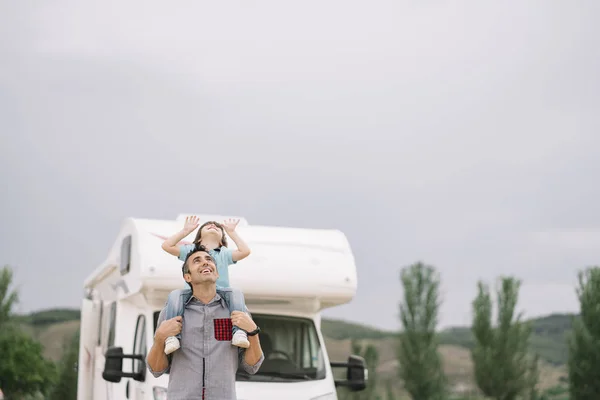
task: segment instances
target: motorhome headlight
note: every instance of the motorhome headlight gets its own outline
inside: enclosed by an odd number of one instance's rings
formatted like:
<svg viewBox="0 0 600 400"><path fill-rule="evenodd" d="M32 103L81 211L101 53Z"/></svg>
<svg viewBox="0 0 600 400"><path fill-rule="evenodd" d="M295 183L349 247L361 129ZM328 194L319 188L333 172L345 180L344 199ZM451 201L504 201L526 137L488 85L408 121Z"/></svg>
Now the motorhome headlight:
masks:
<svg viewBox="0 0 600 400"><path fill-rule="evenodd" d="M335 393L328 393L326 394L311 398L310 400L337 400L337 397Z"/></svg>
<svg viewBox="0 0 600 400"><path fill-rule="evenodd" d="M156 400L167 400L167 389L163 387L154 386L152 389L153 389L153 399Z"/></svg>

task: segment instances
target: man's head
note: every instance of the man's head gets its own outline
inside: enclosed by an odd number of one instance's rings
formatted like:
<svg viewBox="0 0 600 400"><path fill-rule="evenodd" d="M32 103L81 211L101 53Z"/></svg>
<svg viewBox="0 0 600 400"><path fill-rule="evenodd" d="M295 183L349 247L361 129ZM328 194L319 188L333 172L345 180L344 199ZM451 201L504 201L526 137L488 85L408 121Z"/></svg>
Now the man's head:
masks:
<svg viewBox="0 0 600 400"><path fill-rule="evenodd" d="M216 265L214 260L205 247L199 244L196 244L195 248L189 252L182 267L182 272L184 279L192 289L194 284L210 283L215 284L219 276Z"/></svg>
<svg viewBox="0 0 600 400"><path fill-rule="evenodd" d="M227 247L227 240L224 231L223 227L220 223L213 221L208 221L201 225L198 230L197 234L193 242L195 244L201 244L203 239L205 240L209 238L214 239L219 242L221 246Z"/></svg>

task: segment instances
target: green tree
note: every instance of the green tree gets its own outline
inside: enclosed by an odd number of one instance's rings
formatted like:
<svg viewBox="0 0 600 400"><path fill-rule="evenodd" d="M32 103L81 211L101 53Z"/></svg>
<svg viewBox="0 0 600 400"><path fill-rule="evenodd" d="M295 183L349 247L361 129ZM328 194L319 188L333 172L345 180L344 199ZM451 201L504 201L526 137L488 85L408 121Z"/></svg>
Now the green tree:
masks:
<svg viewBox="0 0 600 400"><path fill-rule="evenodd" d="M529 400L543 400L540 398L544 395L540 395L537 387L539 382L540 375L539 370L539 355L535 354L531 359L529 364L529 368L526 375L527 379L527 385L525 390L526 394L524 397Z"/></svg>
<svg viewBox="0 0 600 400"><path fill-rule="evenodd" d="M15 328L4 329L0 335L0 387L8 399L19 399L25 396L40 393L46 394L53 384L56 375L55 366L51 361L44 359L41 344L25 333Z"/></svg>
<svg viewBox="0 0 600 400"><path fill-rule="evenodd" d="M573 320L573 330L568 341L569 345L568 372L570 391L570 399L575 400L597 400L600 392L600 267L590 267L578 273L579 283L577 293L580 304L580 318Z"/></svg>
<svg viewBox="0 0 600 400"><path fill-rule="evenodd" d="M79 335L77 332L69 342L67 342L59 365L59 373L57 382L52 391L49 400L77 400L77 375L76 364L78 360L79 348Z"/></svg>
<svg viewBox="0 0 600 400"><path fill-rule="evenodd" d="M474 365L475 380L478 386L486 396L499 400L513 400L519 398L530 398L537 395L535 389L538 380L537 357L531 359L528 354L529 339L531 334L531 328L530 324L522 322L520 314L515 317L515 309L518 299L518 293L521 282L511 277L504 277L500 279L501 284L497 292L497 327L492 327L492 301L488 287L481 282L478 283L478 294L472 304L474 313L472 329L475 340L475 345L471 352Z"/></svg>
<svg viewBox="0 0 600 400"><path fill-rule="evenodd" d="M16 291L11 289L13 276L11 268L5 265L0 271L0 388L7 399L18 400L31 395L46 394L51 387L55 376L55 365L44 358L41 344L19 329L18 325L13 323L12 309L18 298Z"/></svg>
<svg viewBox="0 0 600 400"><path fill-rule="evenodd" d="M4 266L0 271L0 331L4 330L11 319L13 307L18 301L18 295L16 291L11 289L13 278L13 270L8 266Z"/></svg>
<svg viewBox="0 0 600 400"><path fill-rule="evenodd" d="M391 381L388 381L386 384L386 400L394 400L396 399L396 395L394 391L393 386Z"/></svg>
<svg viewBox="0 0 600 400"><path fill-rule="evenodd" d="M403 329L400 335L398 351L399 369L399 374L404 383L405 388L414 400L437 400L447 398L446 378L443 373L442 361L438 351L438 345L435 332L437 323L439 306L439 278L434 268L419 262L402 269L401 274L401 280L404 291L403 301L400 305L400 317Z"/></svg>

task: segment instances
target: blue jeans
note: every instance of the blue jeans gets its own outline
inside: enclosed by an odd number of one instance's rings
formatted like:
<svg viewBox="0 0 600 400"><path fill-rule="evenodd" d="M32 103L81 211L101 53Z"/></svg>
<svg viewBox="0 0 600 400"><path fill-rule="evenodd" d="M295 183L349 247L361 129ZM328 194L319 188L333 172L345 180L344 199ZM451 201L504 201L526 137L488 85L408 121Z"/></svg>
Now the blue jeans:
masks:
<svg viewBox="0 0 600 400"><path fill-rule="evenodd" d="M185 306L192 296L192 289L188 287L186 288L172 291L169 295L165 307L165 319L170 319L179 316L183 316ZM229 287L227 288L217 286L216 290L219 296L223 298L228 306L230 312L237 311L248 312L243 294L240 290ZM237 326L233 325L232 330L233 335L239 329ZM181 340L181 335L179 334L175 336Z"/></svg>

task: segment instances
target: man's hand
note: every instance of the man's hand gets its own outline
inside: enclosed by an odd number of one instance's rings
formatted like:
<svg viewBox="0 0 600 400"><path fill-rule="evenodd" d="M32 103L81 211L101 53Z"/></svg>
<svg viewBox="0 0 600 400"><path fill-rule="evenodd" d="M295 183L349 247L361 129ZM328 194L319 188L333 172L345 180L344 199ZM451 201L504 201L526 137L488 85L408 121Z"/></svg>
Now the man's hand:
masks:
<svg viewBox="0 0 600 400"><path fill-rule="evenodd" d="M251 332L255 330L257 326L254 322L249 315L244 312L238 311L232 311L231 316L232 324L243 330L247 332Z"/></svg>
<svg viewBox="0 0 600 400"><path fill-rule="evenodd" d="M165 320L161 323L157 329L155 336L160 338L161 340L169 337L174 336L180 333L182 329L182 316L177 316L171 319Z"/></svg>
<svg viewBox="0 0 600 400"><path fill-rule="evenodd" d="M239 219L236 220L232 219L226 219L222 224L223 227L228 234L234 232L239 222Z"/></svg>
<svg viewBox="0 0 600 400"><path fill-rule="evenodd" d="M198 228L199 224L199 218L195 216L188 216L186 218L183 230L188 234L194 231L194 230Z"/></svg>

